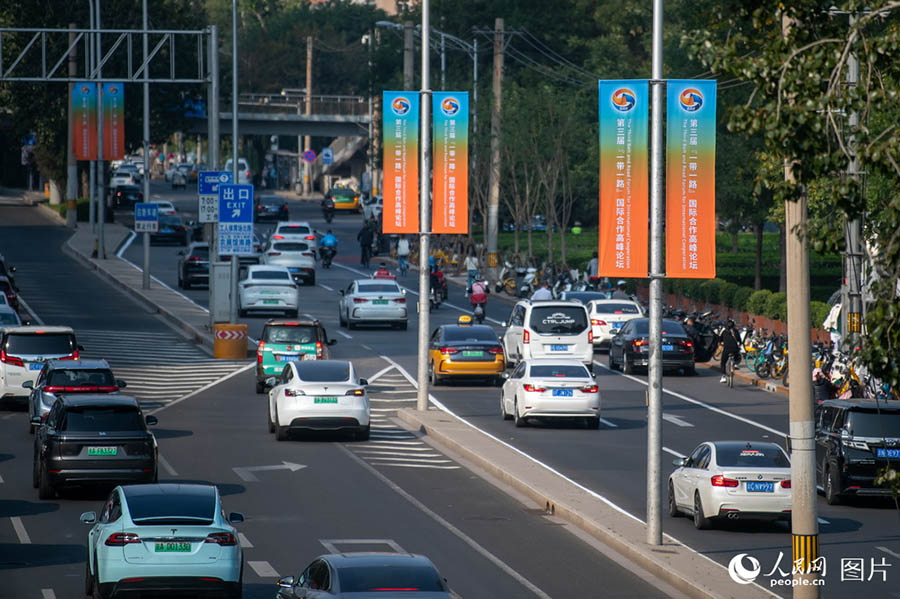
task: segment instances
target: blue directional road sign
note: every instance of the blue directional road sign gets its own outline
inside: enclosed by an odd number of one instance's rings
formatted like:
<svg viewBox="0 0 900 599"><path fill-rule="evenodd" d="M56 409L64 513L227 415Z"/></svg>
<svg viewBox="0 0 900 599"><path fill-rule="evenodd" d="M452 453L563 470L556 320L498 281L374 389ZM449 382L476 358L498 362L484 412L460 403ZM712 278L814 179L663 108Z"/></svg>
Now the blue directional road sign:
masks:
<svg viewBox="0 0 900 599"><path fill-rule="evenodd" d="M233 183L233 173L229 171L200 171L198 174L198 196L199 206L198 210L199 218L199 223L218 222L218 188L220 184L229 184Z"/></svg>
<svg viewBox="0 0 900 599"><path fill-rule="evenodd" d="M142 233L156 233L158 230L158 203L141 203L136 203L134 207L134 218L135 232Z"/></svg>
<svg viewBox="0 0 900 599"><path fill-rule="evenodd" d="M333 150L330 146L325 148L323 148L320 154L321 160L323 165L329 165L333 164L334 160Z"/></svg>
<svg viewBox="0 0 900 599"><path fill-rule="evenodd" d="M245 255L253 253L253 245L252 241L253 225L254 189L252 185L240 184L220 184L218 188L219 198L218 253L222 255Z"/></svg>

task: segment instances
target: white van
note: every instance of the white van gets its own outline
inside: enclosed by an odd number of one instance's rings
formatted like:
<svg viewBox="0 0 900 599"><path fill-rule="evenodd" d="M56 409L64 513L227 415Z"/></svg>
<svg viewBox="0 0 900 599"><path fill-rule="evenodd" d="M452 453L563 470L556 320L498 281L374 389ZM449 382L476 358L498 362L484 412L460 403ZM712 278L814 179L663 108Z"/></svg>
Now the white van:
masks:
<svg viewBox="0 0 900 599"><path fill-rule="evenodd" d="M566 358L579 360L593 372L593 337L588 312L585 306L578 301L550 300L531 301L526 299L518 302L513 309L507 322L502 324L506 329L503 338L504 353L508 362L513 364L521 360L536 358Z"/></svg>
<svg viewBox="0 0 900 599"><path fill-rule="evenodd" d="M7 397L17 397L26 398L32 393L21 385L27 381L35 382L45 362L52 359L61 360L78 359L81 347L77 345L73 329L65 326L11 326L0 328L0 399Z"/></svg>
<svg viewBox="0 0 900 599"><path fill-rule="evenodd" d="M252 184L252 172L250 169L248 161L244 158L238 158L238 177L237 184ZM231 172L233 161L230 157L226 162L223 170Z"/></svg>

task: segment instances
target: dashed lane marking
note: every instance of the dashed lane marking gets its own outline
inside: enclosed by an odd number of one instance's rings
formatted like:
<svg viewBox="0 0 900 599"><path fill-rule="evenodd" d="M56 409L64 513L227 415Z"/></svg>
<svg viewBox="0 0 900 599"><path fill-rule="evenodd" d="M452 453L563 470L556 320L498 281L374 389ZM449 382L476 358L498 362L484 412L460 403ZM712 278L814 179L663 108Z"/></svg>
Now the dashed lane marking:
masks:
<svg viewBox="0 0 900 599"><path fill-rule="evenodd" d="M605 425L612 428L618 428L618 425L617 425L610 421L604 418L599 418L599 421Z"/></svg>
<svg viewBox="0 0 900 599"><path fill-rule="evenodd" d="M51 588L42 588L41 591L42 599L56 599L55 591Z"/></svg>
<svg viewBox="0 0 900 599"><path fill-rule="evenodd" d="M238 537L241 548L253 548L254 546L249 540L244 533L238 533Z"/></svg>
<svg viewBox="0 0 900 599"><path fill-rule="evenodd" d="M348 339L351 339L354 338L350 335L340 330L337 330L337 333L342 336Z"/></svg>
<svg viewBox="0 0 900 599"><path fill-rule="evenodd" d="M677 416L671 414L667 414L663 413L662 419L681 427L693 427L694 425Z"/></svg>
<svg viewBox="0 0 900 599"><path fill-rule="evenodd" d="M247 563L260 578L278 578L279 576L276 570L266 561L248 561Z"/></svg>
<svg viewBox="0 0 900 599"><path fill-rule="evenodd" d="M900 559L900 554L897 553L885 547L881 546L876 546L876 550L877 549L894 557L898 559Z"/></svg>
<svg viewBox="0 0 900 599"><path fill-rule="evenodd" d="M178 473L175 470L162 454L158 454L157 458L160 464L169 476L177 477Z"/></svg>
<svg viewBox="0 0 900 599"><path fill-rule="evenodd" d="M335 290L327 285L320 283L319 286L324 289L328 291L332 292Z"/></svg>
<svg viewBox="0 0 900 599"><path fill-rule="evenodd" d="M12 516L10 519L14 530L20 543L23 544L31 544L31 540L20 517L16 516Z"/></svg>

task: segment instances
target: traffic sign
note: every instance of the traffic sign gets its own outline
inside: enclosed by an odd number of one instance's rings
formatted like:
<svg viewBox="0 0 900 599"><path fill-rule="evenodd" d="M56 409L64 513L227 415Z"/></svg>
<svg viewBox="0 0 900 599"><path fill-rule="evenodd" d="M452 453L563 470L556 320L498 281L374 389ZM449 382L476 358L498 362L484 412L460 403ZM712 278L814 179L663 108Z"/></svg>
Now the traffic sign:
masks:
<svg viewBox="0 0 900 599"><path fill-rule="evenodd" d="M158 203L141 203L136 203L134 209L134 218L135 232L142 233L156 233L158 230Z"/></svg>
<svg viewBox="0 0 900 599"><path fill-rule="evenodd" d="M316 155L315 151L311 150L305 150L302 155L302 159L304 162L311 163L316 160Z"/></svg>
<svg viewBox="0 0 900 599"><path fill-rule="evenodd" d="M331 147L327 147L322 150L321 154L321 158L323 165L330 165L334 163L334 159L333 150Z"/></svg>
<svg viewBox="0 0 900 599"><path fill-rule="evenodd" d="M198 192L199 206L198 211L200 223L214 222L218 222L218 207L219 202L218 197L218 188L220 184L229 184L233 182L233 173L229 171L200 171L198 174Z"/></svg>
<svg viewBox="0 0 900 599"><path fill-rule="evenodd" d="M253 253L252 235L253 231L253 223L254 189L252 185L242 184L220 184L218 188L219 195L218 254L223 255L247 255Z"/></svg>

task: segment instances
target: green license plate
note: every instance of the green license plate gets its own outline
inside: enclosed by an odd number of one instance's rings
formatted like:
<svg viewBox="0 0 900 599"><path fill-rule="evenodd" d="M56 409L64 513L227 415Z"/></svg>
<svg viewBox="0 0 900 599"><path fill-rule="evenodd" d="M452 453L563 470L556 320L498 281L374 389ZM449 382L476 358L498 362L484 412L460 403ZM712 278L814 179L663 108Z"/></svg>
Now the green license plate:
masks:
<svg viewBox="0 0 900 599"><path fill-rule="evenodd" d="M264 304L277 304L280 302L277 300L268 300L268 299L263 301Z"/></svg>
<svg viewBox="0 0 900 599"><path fill-rule="evenodd" d="M483 357L483 351L466 350L462 352L464 358L465 357Z"/></svg>
<svg viewBox="0 0 900 599"><path fill-rule="evenodd" d="M155 552L159 553L178 552L191 552L191 542L164 542L164 543L155 543Z"/></svg>
<svg viewBox="0 0 900 599"><path fill-rule="evenodd" d="M372 303L376 305L387 305L389 301L385 300L373 300L373 302Z"/></svg>
<svg viewBox="0 0 900 599"><path fill-rule="evenodd" d="M338 397L314 397L314 404L338 404Z"/></svg>
<svg viewBox="0 0 900 599"><path fill-rule="evenodd" d="M113 456L117 455L117 447L88 447L87 451L87 455L92 456Z"/></svg>

